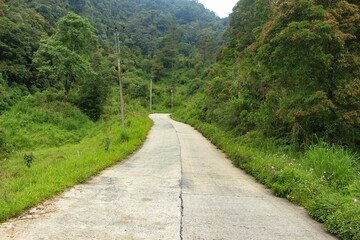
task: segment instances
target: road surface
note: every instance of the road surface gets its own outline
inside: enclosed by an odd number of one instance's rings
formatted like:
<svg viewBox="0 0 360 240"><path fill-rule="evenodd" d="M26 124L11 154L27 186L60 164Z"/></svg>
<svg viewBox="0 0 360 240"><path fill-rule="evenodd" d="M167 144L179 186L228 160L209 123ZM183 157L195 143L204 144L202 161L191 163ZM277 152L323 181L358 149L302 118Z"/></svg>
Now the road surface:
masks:
<svg viewBox="0 0 360 240"><path fill-rule="evenodd" d="M336 239L323 230L322 225L310 219L302 208L293 205L286 200L275 197L266 189L240 170L234 167L224 155L190 126L171 120L167 114L153 114L154 125L143 147L127 160L106 170L86 183L76 186L59 196L32 209L25 215L0 225L0 240L27 239L61 240L70 239L125 239L167 239L171 240L182 239L214 239L261 240L270 239L279 240Z"/></svg>

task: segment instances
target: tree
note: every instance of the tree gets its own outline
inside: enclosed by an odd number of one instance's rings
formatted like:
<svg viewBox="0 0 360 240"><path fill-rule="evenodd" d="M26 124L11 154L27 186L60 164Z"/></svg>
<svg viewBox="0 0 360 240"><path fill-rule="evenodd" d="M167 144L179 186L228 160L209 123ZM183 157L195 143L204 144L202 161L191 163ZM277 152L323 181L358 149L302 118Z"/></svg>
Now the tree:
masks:
<svg viewBox="0 0 360 240"><path fill-rule="evenodd" d="M39 72L39 76L42 82L37 83L39 87L58 86L60 81L65 92L65 100L66 100L71 89L75 84L90 77L93 77L94 73L88 60L92 49L95 49L97 40L94 33L94 29L87 20L73 13L70 13L58 21L58 31L51 37L41 42L39 49L36 53L33 61Z"/></svg>
<svg viewBox="0 0 360 240"><path fill-rule="evenodd" d="M74 13L69 12L65 17L61 18L58 22L58 30L54 37L58 41L65 47L72 51L77 53L83 56L87 56L93 51L97 48L97 38L95 34L95 29L88 20Z"/></svg>
<svg viewBox="0 0 360 240"><path fill-rule="evenodd" d="M80 13L84 11L85 9L86 1L84 0L69 0L70 9L75 12L79 14Z"/></svg>
<svg viewBox="0 0 360 240"><path fill-rule="evenodd" d="M351 55L347 46L352 46L353 34L351 25L347 25L347 31L341 31L342 26L323 6L317 5L312 1L306 0L299 0L292 2L283 1L279 3L274 18L263 28L260 39L256 44L258 47L255 54L258 65L265 67L271 77L267 81L269 86L264 103L261 107L259 115L259 122L263 122L261 127L270 135L290 138L296 142L301 143L311 140L315 136L322 138L330 142L336 142L340 141L345 144L354 145L347 139L352 138L353 130L358 131L353 126L357 122L354 101L359 95L358 91L342 91L350 86L358 86L356 82L356 74L352 75L357 67ZM344 98L347 94L347 105Z"/></svg>
<svg viewBox="0 0 360 240"><path fill-rule="evenodd" d="M110 90L111 83L116 79L116 73L112 64L108 57L104 57L100 51L98 51L91 57L91 66L97 74L92 77L88 78L80 85L79 90L77 96L73 99L73 103L77 106L87 115L93 120L98 120L103 112L104 103Z"/></svg>
<svg viewBox="0 0 360 240"><path fill-rule="evenodd" d="M33 61L37 68L39 72L40 82L38 82L38 87L42 88L49 87L59 87L59 82L60 82L65 92L65 99L67 99L69 93L74 84L89 77L92 77L94 73L88 61L87 61L77 53L70 50L55 39L51 37L46 40L41 42L39 49L36 53Z"/></svg>
<svg viewBox="0 0 360 240"><path fill-rule="evenodd" d="M0 0L0 16L1 18L4 14L4 1L2 0Z"/></svg>
<svg viewBox="0 0 360 240"><path fill-rule="evenodd" d="M41 15L32 10L19 8L20 9L10 9L2 2L0 2L0 71L9 85L23 84L30 88L34 76L31 70L31 61L33 53L38 47L39 40L45 34L43 30L44 28L45 22Z"/></svg>
<svg viewBox="0 0 360 240"><path fill-rule="evenodd" d="M177 60L178 56L178 44L179 38L177 30L174 25L168 34L162 39L161 46L161 51L159 55L160 58L163 65L166 69L172 69L174 66Z"/></svg>

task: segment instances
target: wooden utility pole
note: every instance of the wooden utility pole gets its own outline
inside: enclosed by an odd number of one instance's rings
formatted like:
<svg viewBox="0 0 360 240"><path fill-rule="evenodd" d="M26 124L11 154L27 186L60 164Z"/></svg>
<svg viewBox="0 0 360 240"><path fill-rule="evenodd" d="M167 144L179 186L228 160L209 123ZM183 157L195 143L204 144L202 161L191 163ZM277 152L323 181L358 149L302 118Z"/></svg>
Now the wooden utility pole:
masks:
<svg viewBox="0 0 360 240"><path fill-rule="evenodd" d="M118 34L117 29L115 26L115 40L116 50L118 62L118 76L119 86L120 104L120 108L122 125L122 129L125 130L125 120L124 107L123 90L123 86L121 72L121 68L120 47L119 32Z"/></svg>
<svg viewBox="0 0 360 240"><path fill-rule="evenodd" d="M150 104L150 112L152 112L152 90L153 80L154 79L150 78L150 100L149 98Z"/></svg>
<svg viewBox="0 0 360 240"><path fill-rule="evenodd" d="M173 108L174 96L174 90L175 89L171 88L171 112L173 112Z"/></svg>

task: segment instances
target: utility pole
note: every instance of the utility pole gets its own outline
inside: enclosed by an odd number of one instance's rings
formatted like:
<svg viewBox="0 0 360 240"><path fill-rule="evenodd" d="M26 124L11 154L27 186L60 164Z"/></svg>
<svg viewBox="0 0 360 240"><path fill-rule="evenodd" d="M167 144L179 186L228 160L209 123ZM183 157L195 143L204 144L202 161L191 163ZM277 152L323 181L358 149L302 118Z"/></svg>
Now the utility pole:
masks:
<svg viewBox="0 0 360 240"><path fill-rule="evenodd" d="M174 90L175 89L171 88L171 112L173 112L173 108L174 96Z"/></svg>
<svg viewBox="0 0 360 240"><path fill-rule="evenodd" d="M149 99L150 103L150 112L152 112L152 90L153 80L151 76L150 79L150 101Z"/></svg>
<svg viewBox="0 0 360 240"><path fill-rule="evenodd" d="M115 28L115 39L116 51L118 63L118 78L119 86L120 104L121 117L122 125L122 129L125 130L125 119L124 108L123 89L123 85L122 81L121 70L120 47L119 33L116 31L118 30L116 26Z"/></svg>

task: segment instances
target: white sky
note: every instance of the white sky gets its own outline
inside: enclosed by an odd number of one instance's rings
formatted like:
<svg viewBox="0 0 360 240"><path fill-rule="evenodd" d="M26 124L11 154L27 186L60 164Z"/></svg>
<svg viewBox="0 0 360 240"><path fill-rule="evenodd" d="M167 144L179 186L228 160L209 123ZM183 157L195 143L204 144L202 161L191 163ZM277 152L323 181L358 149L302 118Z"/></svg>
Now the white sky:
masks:
<svg viewBox="0 0 360 240"><path fill-rule="evenodd" d="M232 11L232 9L239 0L198 0L199 3L202 3L205 7L206 8L216 13L219 17L223 18L228 16Z"/></svg>

